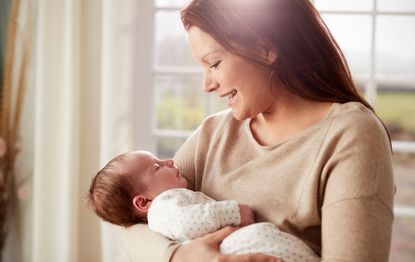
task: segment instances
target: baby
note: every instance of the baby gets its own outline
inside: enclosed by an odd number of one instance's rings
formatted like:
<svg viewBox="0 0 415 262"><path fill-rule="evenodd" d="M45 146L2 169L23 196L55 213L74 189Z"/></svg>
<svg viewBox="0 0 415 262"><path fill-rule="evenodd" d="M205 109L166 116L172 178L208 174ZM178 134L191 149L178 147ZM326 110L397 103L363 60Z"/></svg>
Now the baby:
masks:
<svg viewBox="0 0 415 262"><path fill-rule="evenodd" d="M100 218L111 223L126 227L138 223L148 223L149 228L173 240L184 242L203 236L226 226L245 226L231 234L221 243L220 248L222 254L263 253L276 256L287 261L320 261L319 257L305 244L295 237L279 230L271 223L254 223L253 211L247 205L239 204L234 200L216 201L200 192L196 192L186 189L187 183L185 178L180 174L180 170L174 164L173 160L160 160L149 152L141 151L133 151L118 156L109 162L93 179L88 196L88 204Z"/></svg>

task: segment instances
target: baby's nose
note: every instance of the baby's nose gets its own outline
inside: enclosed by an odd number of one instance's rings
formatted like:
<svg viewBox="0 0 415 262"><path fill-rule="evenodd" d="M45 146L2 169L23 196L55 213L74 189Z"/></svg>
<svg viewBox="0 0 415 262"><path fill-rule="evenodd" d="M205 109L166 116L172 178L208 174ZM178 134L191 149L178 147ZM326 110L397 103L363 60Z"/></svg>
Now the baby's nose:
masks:
<svg viewBox="0 0 415 262"><path fill-rule="evenodd" d="M166 160L166 165L169 167L174 167L174 162L171 158L171 160Z"/></svg>

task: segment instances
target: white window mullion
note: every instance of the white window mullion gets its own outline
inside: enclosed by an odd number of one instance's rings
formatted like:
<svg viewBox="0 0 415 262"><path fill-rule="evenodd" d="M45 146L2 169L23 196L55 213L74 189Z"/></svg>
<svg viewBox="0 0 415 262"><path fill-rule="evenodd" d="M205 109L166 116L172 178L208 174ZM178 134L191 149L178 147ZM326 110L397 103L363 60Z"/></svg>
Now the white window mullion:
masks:
<svg viewBox="0 0 415 262"><path fill-rule="evenodd" d="M392 147L394 152L405 153L410 153L415 154L415 142L401 141L392 141Z"/></svg>
<svg viewBox="0 0 415 262"><path fill-rule="evenodd" d="M183 74L191 75L193 74L202 75L203 72L201 68L199 67L194 67L196 68L190 67L185 67L165 66L154 66L153 71L154 69L155 74L160 75L164 74L169 75L185 75Z"/></svg>
<svg viewBox="0 0 415 262"><path fill-rule="evenodd" d="M374 106L375 104L377 92L376 73L376 36L377 6L377 0L374 0L371 15L372 24L371 33L371 39L370 56L369 79L368 83L366 87L366 92L367 100Z"/></svg>
<svg viewBox="0 0 415 262"><path fill-rule="evenodd" d="M135 96L137 100L136 107L136 133L135 146L140 149L155 152L156 144L152 128L154 125L155 114L153 109L154 107L154 89L153 68L154 28L155 14L154 1L139 1L138 21L137 26L138 33L137 46L137 78L135 79L137 88Z"/></svg>
<svg viewBox="0 0 415 262"><path fill-rule="evenodd" d="M191 135L193 131L191 130L185 131L187 130L170 130L162 129L164 130L158 129L157 128L154 132L155 136L159 137L163 137L182 138L186 138Z"/></svg>
<svg viewBox="0 0 415 262"><path fill-rule="evenodd" d="M394 215L397 217L411 217L415 218L415 207L411 206L407 206L399 205L401 206L396 206L394 209Z"/></svg>
<svg viewBox="0 0 415 262"><path fill-rule="evenodd" d="M373 13L376 15L384 15L403 16L411 16L415 15L415 12L406 12L386 11L382 11L376 10L375 12L371 11L353 11L331 10L333 11L328 10L324 10L319 12L321 14L340 15L372 15Z"/></svg>
<svg viewBox="0 0 415 262"><path fill-rule="evenodd" d="M176 11L176 12L180 11L181 8L180 7L168 6L165 6L161 7L155 7L156 9L156 11Z"/></svg>

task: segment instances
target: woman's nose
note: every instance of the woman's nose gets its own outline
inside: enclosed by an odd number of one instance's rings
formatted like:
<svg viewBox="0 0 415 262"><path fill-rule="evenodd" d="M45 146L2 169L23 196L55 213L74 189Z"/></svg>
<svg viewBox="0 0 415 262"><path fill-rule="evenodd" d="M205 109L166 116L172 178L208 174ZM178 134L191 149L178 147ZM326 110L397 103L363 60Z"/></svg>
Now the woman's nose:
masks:
<svg viewBox="0 0 415 262"><path fill-rule="evenodd" d="M219 86L218 82L216 80L211 77L209 72L205 72L204 74L203 81L203 87L205 91L209 93L215 91Z"/></svg>

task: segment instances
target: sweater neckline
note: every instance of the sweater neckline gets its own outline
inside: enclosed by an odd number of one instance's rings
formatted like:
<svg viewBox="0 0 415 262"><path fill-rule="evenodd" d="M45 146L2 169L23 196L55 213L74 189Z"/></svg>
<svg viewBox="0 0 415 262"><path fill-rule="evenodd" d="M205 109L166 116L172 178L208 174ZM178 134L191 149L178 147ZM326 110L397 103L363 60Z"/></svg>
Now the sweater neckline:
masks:
<svg viewBox="0 0 415 262"><path fill-rule="evenodd" d="M263 145L258 142L255 138L250 127L252 119L252 118L243 121L242 125L243 125L244 130L247 134L249 139L257 148L261 150L268 151L272 150L284 144L299 138L303 136L318 126L332 115L335 110L335 109L341 104L333 102L330 108L324 116L317 122L307 127L292 137L280 143L273 145Z"/></svg>

